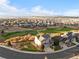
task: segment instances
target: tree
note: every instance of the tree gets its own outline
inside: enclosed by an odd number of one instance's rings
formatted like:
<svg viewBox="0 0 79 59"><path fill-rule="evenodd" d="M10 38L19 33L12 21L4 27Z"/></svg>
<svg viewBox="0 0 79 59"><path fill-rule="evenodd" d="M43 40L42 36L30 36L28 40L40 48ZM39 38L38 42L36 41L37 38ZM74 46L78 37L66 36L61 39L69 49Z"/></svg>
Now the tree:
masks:
<svg viewBox="0 0 79 59"><path fill-rule="evenodd" d="M53 42L53 46L54 50L58 50L61 49L60 45L59 44L60 40L59 42L60 38L60 36L56 36L52 38Z"/></svg>

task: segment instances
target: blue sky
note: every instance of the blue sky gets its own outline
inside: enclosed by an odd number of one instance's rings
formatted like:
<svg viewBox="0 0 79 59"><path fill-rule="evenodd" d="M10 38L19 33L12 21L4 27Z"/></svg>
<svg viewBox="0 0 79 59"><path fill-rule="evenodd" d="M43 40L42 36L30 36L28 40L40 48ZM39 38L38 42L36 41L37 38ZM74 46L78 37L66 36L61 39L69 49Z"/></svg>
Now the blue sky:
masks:
<svg viewBox="0 0 79 59"><path fill-rule="evenodd" d="M79 8L79 0L11 0L11 2L12 4L17 6L18 7L32 8L33 7L39 5L47 9L49 9L60 10L61 11L62 10L75 9Z"/></svg>
<svg viewBox="0 0 79 59"><path fill-rule="evenodd" d="M0 0L0 7L1 11L0 9L0 15L6 16L4 15L18 16L53 16L57 15L64 16L79 16L78 12L79 14L79 0Z"/></svg>

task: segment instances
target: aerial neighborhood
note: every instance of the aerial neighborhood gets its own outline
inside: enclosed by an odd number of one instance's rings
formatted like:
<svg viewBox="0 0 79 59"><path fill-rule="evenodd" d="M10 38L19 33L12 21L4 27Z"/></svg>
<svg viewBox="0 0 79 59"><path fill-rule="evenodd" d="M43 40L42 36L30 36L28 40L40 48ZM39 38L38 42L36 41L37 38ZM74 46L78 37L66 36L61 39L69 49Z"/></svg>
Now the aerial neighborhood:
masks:
<svg viewBox="0 0 79 59"><path fill-rule="evenodd" d="M1 25L5 25L9 26L7 25L16 26L25 27L29 27L33 28L36 27L34 28L39 27L45 27L58 26L62 26L75 27L75 26L79 27L79 19L78 21L79 17L70 17L66 16L68 17L64 16L62 16L58 17L60 16L55 17L47 16L49 17L45 16L47 17L41 16L31 16L29 17L9 17L6 19L7 18L3 18L2 17L3 21L1 21ZM63 21L63 19L64 19L64 20Z"/></svg>
<svg viewBox="0 0 79 59"><path fill-rule="evenodd" d="M79 59L79 0L0 0L0 59Z"/></svg>
<svg viewBox="0 0 79 59"><path fill-rule="evenodd" d="M6 18L0 18L4 20L0 20L1 21L0 28L1 26L0 33L0 45L2 45L10 47L17 49L26 51L45 52L53 52L58 51L72 47L79 44L79 21L76 19L79 19L78 17L39 17L41 16L37 17L39 16L35 17L34 16L32 17L26 17L18 18L20 17L16 18L18 17L9 18L5 19ZM64 22L63 20L64 18Z"/></svg>

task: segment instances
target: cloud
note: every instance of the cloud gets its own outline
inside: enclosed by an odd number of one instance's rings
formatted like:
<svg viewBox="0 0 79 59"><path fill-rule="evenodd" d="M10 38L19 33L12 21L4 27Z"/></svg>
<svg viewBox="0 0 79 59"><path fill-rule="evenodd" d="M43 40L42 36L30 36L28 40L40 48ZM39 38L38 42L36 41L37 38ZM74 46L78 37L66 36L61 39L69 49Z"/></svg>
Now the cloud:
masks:
<svg viewBox="0 0 79 59"><path fill-rule="evenodd" d="M17 6L13 6L9 5L10 1L8 0L0 0L0 15L3 16L46 16L57 15L59 13L55 13L57 12L51 10L47 10L40 6L36 6L29 10L25 8L21 8L21 9L15 7Z"/></svg>
<svg viewBox="0 0 79 59"><path fill-rule="evenodd" d="M11 6L9 5L9 1L7 0L0 0L0 15L3 15L1 16L6 15L10 15L15 13L16 11L17 13L17 8L13 6Z"/></svg>
<svg viewBox="0 0 79 59"><path fill-rule="evenodd" d="M0 0L0 5L3 5L8 3L10 1L6 0Z"/></svg>
<svg viewBox="0 0 79 59"><path fill-rule="evenodd" d="M25 14L27 10L23 9L25 8L20 9L15 6L9 5L10 1L8 0L0 0L0 16L16 16L25 15Z"/></svg>
<svg viewBox="0 0 79 59"><path fill-rule="evenodd" d="M72 10L65 11L63 14L63 15L70 16L79 16L79 9L70 9Z"/></svg>
<svg viewBox="0 0 79 59"><path fill-rule="evenodd" d="M0 16L55 16L59 15L64 16L79 16L79 9L73 9L66 11L63 12L51 10L46 9L39 5L39 6L32 7L30 10L25 8L20 8L20 9L15 6L10 5L11 2L8 0L0 0Z"/></svg>
<svg viewBox="0 0 79 59"><path fill-rule="evenodd" d="M38 16L36 15L41 16L47 16L58 15L58 13L56 13L56 12L52 10L48 10L43 8L40 6L36 6L34 7L33 7L31 11L33 15L34 15Z"/></svg>

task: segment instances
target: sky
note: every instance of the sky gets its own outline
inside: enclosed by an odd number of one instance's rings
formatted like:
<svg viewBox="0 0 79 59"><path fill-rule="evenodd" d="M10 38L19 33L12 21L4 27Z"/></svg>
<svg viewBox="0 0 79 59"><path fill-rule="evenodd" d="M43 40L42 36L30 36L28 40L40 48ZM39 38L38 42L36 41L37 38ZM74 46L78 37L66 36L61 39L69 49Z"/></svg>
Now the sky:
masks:
<svg viewBox="0 0 79 59"><path fill-rule="evenodd" d="M79 0L0 0L0 16L79 16Z"/></svg>

